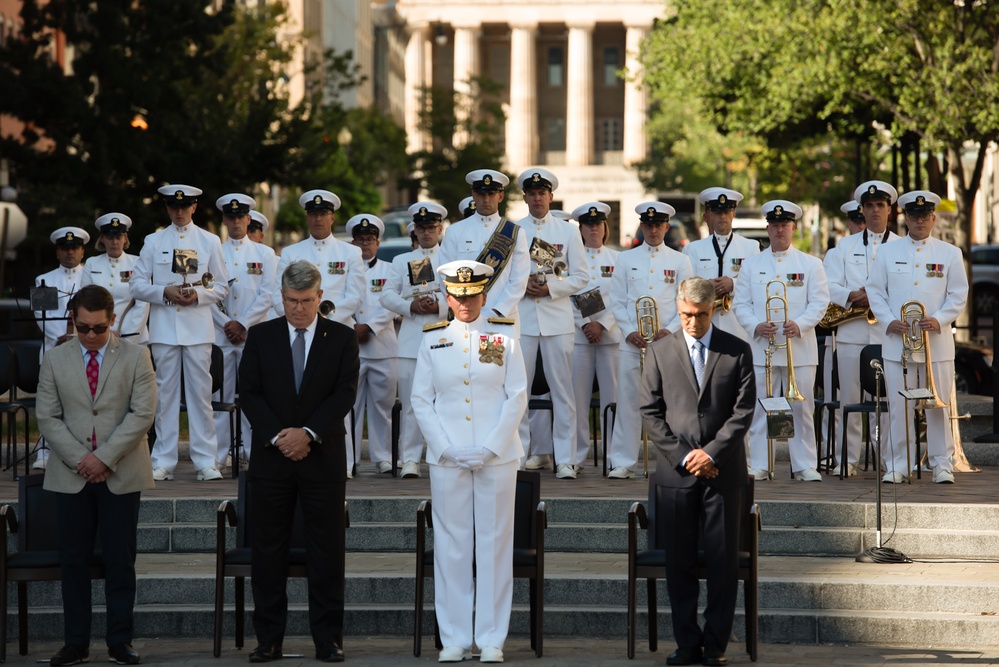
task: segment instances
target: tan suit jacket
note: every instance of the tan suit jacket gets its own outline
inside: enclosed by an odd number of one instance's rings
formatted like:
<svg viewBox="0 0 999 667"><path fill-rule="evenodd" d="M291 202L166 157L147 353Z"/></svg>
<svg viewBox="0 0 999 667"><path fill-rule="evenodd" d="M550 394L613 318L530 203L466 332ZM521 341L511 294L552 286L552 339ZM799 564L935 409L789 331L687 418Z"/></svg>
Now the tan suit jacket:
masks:
<svg viewBox="0 0 999 667"><path fill-rule="evenodd" d="M42 361L38 386L36 411L39 428L52 452L44 479L44 489L64 493L78 493L87 481L75 471L77 462L91 451L90 437L96 429L97 448L93 453L112 470L107 482L109 490L116 494L130 493L154 487L146 434L153 422L156 408L156 381L149 353L146 348L112 336L105 352L95 397L91 397L81 345L74 339L47 352Z"/></svg>

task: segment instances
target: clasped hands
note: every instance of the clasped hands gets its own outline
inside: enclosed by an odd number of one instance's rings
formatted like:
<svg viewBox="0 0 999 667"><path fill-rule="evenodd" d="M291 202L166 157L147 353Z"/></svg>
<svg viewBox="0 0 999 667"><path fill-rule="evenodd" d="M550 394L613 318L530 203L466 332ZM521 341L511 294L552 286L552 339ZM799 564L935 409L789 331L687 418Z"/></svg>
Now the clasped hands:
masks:
<svg viewBox="0 0 999 667"><path fill-rule="evenodd" d="M685 467L688 472L699 478L712 479L717 477L719 471L708 454L701 449L694 449L686 460Z"/></svg>
<svg viewBox="0 0 999 667"><path fill-rule="evenodd" d="M778 331L778 325L782 323L781 333L787 338L801 337L800 327L793 321L789 320L785 322L762 322L758 324L753 334L759 338L771 338L775 336Z"/></svg>
<svg viewBox="0 0 999 667"><path fill-rule="evenodd" d="M76 467L77 473L85 478L89 484L98 484L104 482L110 476L110 469L98 458L91 452L89 452L77 462Z"/></svg>
<svg viewBox="0 0 999 667"><path fill-rule="evenodd" d="M311 450L310 444L312 441L312 436L303 428L297 428L291 427L280 430L273 445L286 457L294 461L299 461L305 458Z"/></svg>
<svg viewBox="0 0 999 667"><path fill-rule="evenodd" d="M485 448L477 448L471 447L467 448L451 447L442 453L441 459L454 461L461 468L476 471L482 468L484 464L496 456L493 452Z"/></svg>
<svg viewBox="0 0 999 667"><path fill-rule="evenodd" d="M189 306L198 304L198 294L190 285L186 288L176 285L170 285L165 287L163 293L164 299L172 305L183 306Z"/></svg>

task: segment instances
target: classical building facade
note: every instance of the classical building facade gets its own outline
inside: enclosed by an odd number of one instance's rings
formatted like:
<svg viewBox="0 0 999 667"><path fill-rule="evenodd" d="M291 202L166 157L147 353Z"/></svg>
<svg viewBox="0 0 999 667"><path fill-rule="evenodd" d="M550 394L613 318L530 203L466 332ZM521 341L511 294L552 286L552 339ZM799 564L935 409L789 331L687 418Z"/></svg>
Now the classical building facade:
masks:
<svg viewBox="0 0 999 667"><path fill-rule="evenodd" d="M665 8L661 0L632 0L614 3L579 0L558 0L542 4L520 1L497 3L445 0L399 0L395 8L409 30L405 64L405 119L410 151L426 148L429 138L421 131L419 120L422 89L432 85L468 92L470 80L481 75L500 84L507 121L501 140L507 170L514 173L534 165L549 168L561 179L556 198L557 207L569 210L589 200L603 200L614 208L612 236L624 243L638 225L633 206L656 195L644 190L630 165L647 157L646 129L647 102L638 62L640 43ZM526 214L526 206L514 197L507 215L513 219Z"/></svg>

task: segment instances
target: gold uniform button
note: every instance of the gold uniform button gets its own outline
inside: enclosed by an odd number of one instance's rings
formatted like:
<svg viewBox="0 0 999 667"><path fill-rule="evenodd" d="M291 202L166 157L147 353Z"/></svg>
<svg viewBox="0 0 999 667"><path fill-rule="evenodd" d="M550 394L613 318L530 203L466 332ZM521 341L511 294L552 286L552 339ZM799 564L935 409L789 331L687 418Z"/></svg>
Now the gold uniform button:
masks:
<svg viewBox="0 0 999 667"><path fill-rule="evenodd" d="M470 416L466 416L466 421L471 421L471 416L469 415Z"/></svg>
<svg viewBox="0 0 999 667"><path fill-rule="evenodd" d="M468 363L464 364L464 368L468 368L468 364L466 364Z"/></svg>
<svg viewBox="0 0 999 667"><path fill-rule="evenodd" d="M234 295L234 300L238 300L238 295Z"/></svg>
<svg viewBox="0 0 999 667"><path fill-rule="evenodd" d="M470 403L470 398L468 398L466 397L465 401L466 403Z"/></svg>
<svg viewBox="0 0 999 667"><path fill-rule="evenodd" d="M469 380L465 379L467 380L464 380L464 384L467 385L469 385ZM467 365L466 366L467 368Z"/></svg>
<svg viewBox="0 0 999 667"><path fill-rule="evenodd" d="M469 348L464 348L464 352L467 353L469 352ZM465 383L468 384L467 380Z"/></svg>
<svg viewBox="0 0 999 667"><path fill-rule="evenodd" d="M177 307L176 310L178 312L180 312L180 307Z"/></svg>

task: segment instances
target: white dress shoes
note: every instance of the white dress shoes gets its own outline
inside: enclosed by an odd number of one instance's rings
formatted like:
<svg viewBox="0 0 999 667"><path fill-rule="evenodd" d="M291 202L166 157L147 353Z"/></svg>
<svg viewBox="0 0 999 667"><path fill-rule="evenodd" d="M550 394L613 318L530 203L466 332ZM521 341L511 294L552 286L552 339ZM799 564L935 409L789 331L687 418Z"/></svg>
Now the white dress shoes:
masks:
<svg viewBox="0 0 999 667"><path fill-rule="evenodd" d="M550 467L552 463L552 457L549 455L535 455L527 458L524 466L526 470L537 470L546 469Z"/></svg>
<svg viewBox="0 0 999 667"><path fill-rule="evenodd" d="M748 474L754 477L755 480L760 481L769 481L769 476L768 471L764 469L754 468L748 469Z"/></svg>
<svg viewBox="0 0 999 667"><path fill-rule="evenodd" d="M890 471L885 473L882 479L882 483L900 484L905 483L907 480L906 476L899 472L895 471Z"/></svg>
<svg viewBox="0 0 999 667"><path fill-rule="evenodd" d="M814 468L810 468L794 473L793 476L796 481L822 482L822 476Z"/></svg>
<svg viewBox="0 0 999 667"><path fill-rule="evenodd" d="M482 647L480 655L480 663L500 663L504 662L504 657L501 649L494 647Z"/></svg>
<svg viewBox="0 0 999 667"><path fill-rule="evenodd" d="M401 478L419 478L421 475L419 465L416 461L406 461L403 465L401 471Z"/></svg>
<svg viewBox="0 0 999 667"><path fill-rule="evenodd" d="M472 659L471 652L461 647L453 646L447 647L440 651L438 662L444 663L453 662L459 662Z"/></svg>
<svg viewBox="0 0 999 667"><path fill-rule="evenodd" d="M955 479L952 471L941 467L937 467L933 469L933 483L943 483L954 484Z"/></svg>
<svg viewBox="0 0 999 667"><path fill-rule="evenodd" d="M556 478L563 479L567 478L574 479L576 478L577 474L574 466L570 464L559 464L557 467Z"/></svg>
<svg viewBox="0 0 999 667"><path fill-rule="evenodd" d="M197 481L214 481L223 479L223 476L217 468L209 466L198 471L197 476Z"/></svg>
<svg viewBox="0 0 999 667"><path fill-rule="evenodd" d="M173 474L165 468L161 467L157 467L152 470L152 476L155 481L166 481L173 480L174 478Z"/></svg>
<svg viewBox="0 0 999 667"><path fill-rule="evenodd" d="M392 466L391 462L385 461L381 461L376 464L377 469L378 473L388 473L392 472Z"/></svg>
<svg viewBox="0 0 999 667"><path fill-rule="evenodd" d="M624 466L619 466L612 469L608 474L608 478L617 479L628 479L634 477L634 471Z"/></svg>

